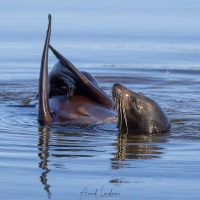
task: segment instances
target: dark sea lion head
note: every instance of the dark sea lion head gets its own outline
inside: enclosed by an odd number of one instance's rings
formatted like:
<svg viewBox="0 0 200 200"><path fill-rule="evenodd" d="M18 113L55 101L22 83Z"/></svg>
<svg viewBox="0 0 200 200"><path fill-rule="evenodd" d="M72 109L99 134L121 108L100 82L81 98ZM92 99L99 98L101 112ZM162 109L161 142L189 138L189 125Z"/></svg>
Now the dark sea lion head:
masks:
<svg viewBox="0 0 200 200"><path fill-rule="evenodd" d="M165 132L170 129L170 121L165 113L159 105L153 100L147 97L142 94L133 92L120 84L117 83L113 86L112 90L112 94L115 105L115 108L118 113L118 124L120 131L126 130L128 134L128 132L143 133L158 133Z"/></svg>

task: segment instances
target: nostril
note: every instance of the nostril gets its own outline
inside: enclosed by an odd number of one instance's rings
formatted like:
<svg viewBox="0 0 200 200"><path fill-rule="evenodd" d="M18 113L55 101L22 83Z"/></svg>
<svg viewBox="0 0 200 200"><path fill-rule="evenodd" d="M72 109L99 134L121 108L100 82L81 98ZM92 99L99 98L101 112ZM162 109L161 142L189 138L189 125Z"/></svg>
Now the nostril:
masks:
<svg viewBox="0 0 200 200"><path fill-rule="evenodd" d="M115 83L114 86L119 86L120 84L119 83Z"/></svg>
<svg viewBox="0 0 200 200"><path fill-rule="evenodd" d="M115 87L121 87L122 85L118 83L116 83L112 86Z"/></svg>

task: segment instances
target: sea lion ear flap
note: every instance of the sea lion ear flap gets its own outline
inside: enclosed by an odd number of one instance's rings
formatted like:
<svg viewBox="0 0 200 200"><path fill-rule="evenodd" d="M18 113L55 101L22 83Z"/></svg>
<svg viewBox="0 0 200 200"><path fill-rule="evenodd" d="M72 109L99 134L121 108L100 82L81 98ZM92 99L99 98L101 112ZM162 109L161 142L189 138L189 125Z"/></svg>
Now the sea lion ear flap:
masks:
<svg viewBox="0 0 200 200"><path fill-rule="evenodd" d="M39 80L38 97L39 104L38 107L38 122L42 125L46 125L52 122L52 119L49 104L49 86L48 67L48 52L50 39L51 31L51 16L49 13L48 17L48 21L49 20L46 38L44 46L44 48L41 61L40 74Z"/></svg>

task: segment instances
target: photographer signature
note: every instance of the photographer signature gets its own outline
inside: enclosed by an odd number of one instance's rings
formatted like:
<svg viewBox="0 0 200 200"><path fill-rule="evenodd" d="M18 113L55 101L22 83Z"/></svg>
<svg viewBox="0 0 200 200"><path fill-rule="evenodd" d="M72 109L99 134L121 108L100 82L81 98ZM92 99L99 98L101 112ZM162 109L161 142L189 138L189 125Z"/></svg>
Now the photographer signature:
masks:
<svg viewBox="0 0 200 200"><path fill-rule="evenodd" d="M94 197L92 198L97 197L106 198L110 197L114 198L112 197L119 197L120 195L120 193L118 192L114 192L113 189L107 190L104 189L104 186L100 187L102 188L97 188L93 191L89 191L87 187L84 188L83 191L80 192L80 199L86 198L87 197L91 197L89 198Z"/></svg>

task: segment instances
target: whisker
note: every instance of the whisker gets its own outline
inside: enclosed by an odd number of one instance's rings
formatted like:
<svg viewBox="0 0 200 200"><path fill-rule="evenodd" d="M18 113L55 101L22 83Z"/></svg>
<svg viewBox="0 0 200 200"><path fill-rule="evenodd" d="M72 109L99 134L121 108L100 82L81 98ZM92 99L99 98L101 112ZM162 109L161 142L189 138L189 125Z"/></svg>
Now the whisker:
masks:
<svg viewBox="0 0 200 200"><path fill-rule="evenodd" d="M123 106L122 108L123 103L122 98L123 100L122 95L121 93L120 95L120 113L121 117L120 126L120 130L122 130L123 116L124 116L123 113Z"/></svg>
<svg viewBox="0 0 200 200"><path fill-rule="evenodd" d="M127 115L124 104L123 99L123 93L116 93L114 90L112 93L114 103L114 107L118 113L118 117L119 129L122 130L123 123L123 119L124 120L127 131L128 134L128 128Z"/></svg>
<svg viewBox="0 0 200 200"><path fill-rule="evenodd" d="M120 131L122 127L122 117L121 104L121 100L119 100L119 112L120 126Z"/></svg>
<svg viewBox="0 0 200 200"><path fill-rule="evenodd" d="M122 107L124 118L124 119L126 126L127 132L128 134L128 130L127 117L125 107L123 101L122 103Z"/></svg>
<svg viewBox="0 0 200 200"><path fill-rule="evenodd" d="M115 100L115 109L118 111L119 110L118 101L116 97L115 96L114 102Z"/></svg>

